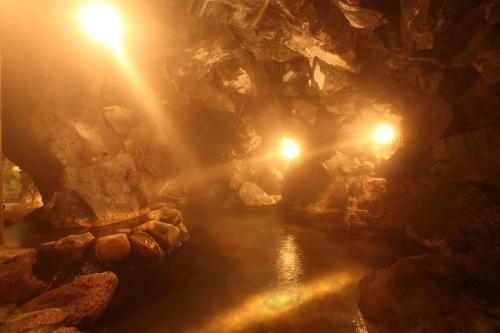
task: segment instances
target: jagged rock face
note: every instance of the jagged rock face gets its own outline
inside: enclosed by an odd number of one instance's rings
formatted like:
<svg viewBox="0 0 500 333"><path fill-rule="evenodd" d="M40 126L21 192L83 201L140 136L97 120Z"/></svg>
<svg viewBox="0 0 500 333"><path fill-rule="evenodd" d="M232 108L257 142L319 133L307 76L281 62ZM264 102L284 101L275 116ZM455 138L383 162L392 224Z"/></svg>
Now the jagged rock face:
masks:
<svg viewBox="0 0 500 333"><path fill-rule="evenodd" d="M52 5L43 1L35 5L25 2L3 5L1 14L8 15L11 26L2 25L3 81L3 90L5 141L6 154L31 176L42 194L48 216L55 227L86 227L117 222L136 217L143 213L147 203L141 189L138 175L132 157L123 150L123 142L106 121L103 114L100 94L103 80L102 62L105 58L94 51L87 45L77 42L70 43L75 47L67 47L68 43L79 36L67 29L61 29L51 18ZM82 54L88 55L86 61L79 60ZM59 24L67 24L64 18Z"/></svg>
<svg viewBox="0 0 500 333"><path fill-rule="evenodd" d="M272 195L281 195L290 208L313 216L343 214L356 200L349 191L357 186L366 194L371 191L362 185L367 177L384 177L389 187L413 188L426 181L434 189L443 178L448 182L476 181L498 188L498 91L498 2L490 0L453 2L449 1L373 0L353 1L335 0L253 1L193 0L129 1L126 6L147 6L154 17L145 17L142 26L159 25L127 45L132 61L137 63L158 99L159 110L180 133L181 146L168 131L160 131L144 113L145 106L129 97L133 94L120 75L109 73L103 82L103 67L112 67L94 47L81 43L70 50L57 45L82 37L58 33L50 40L55 24L42 15L25 18L43 22L40 38L17 50L12 40L3 43L6 77L5 93L7 154L31 175L43 194L49 218L58 226L92 226L135 217L145 212L146 200L139 178L148 182L148 195L162 194L186 203L191 197L233 199L240 204L249 198L245 181L257 185L262 202L272 203ZM307 156L289 167L266 159L266 169L251 162L269 154L282 136L292 136L301 142ZM367 142L367 135L378 122L389 122L400 129L398 143L383 151ZM342 172L324 169L324 164L339 152L356 159L370 171ZM195 177L178 177L187 167L181 161L190 150ZM391 229L404 230L400 217L395 219ZM49 52L62 60L56 66L49 61ZM20 98L15 92L25 90L37 92ZM20 40L29 40L29 32L15 36ZM31 56L38 49L47 50L35 59ZM408 201L414 200L412 192L407 190ZM32 147L28 153L22 146Z"/></svg>

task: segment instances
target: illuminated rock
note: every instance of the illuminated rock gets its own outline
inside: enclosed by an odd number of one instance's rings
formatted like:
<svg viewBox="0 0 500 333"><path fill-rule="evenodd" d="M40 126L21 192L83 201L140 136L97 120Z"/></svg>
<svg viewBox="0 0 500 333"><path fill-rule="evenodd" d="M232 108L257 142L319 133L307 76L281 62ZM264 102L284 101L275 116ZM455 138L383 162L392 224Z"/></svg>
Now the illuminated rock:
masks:
<svg viewBox="0 0 500 333"><path fill-rule="evenodd" d="M95 251L97 259L102 262L107 263L111 263L123 260L123 259L127 258L131 251L131 247L126 234L120 233L115 235L104 236L97 239L95 245Z"/></svg>
<svg viewBox="0 0 500 333"><path fill-rule="evenodd" d="M274 196L268 194L257 185L254 183L248 182L244 182L241 186L238 192L241 200L243 204L247 207L253 208L270 206L275 205L280 201L280 196Z"/></svg>
<svg viewBox="0 0 500 333"><path fill-rule="evenodd" d="M90 232L80 234L67 236L61 239L54 243L54 250L63 256L71 258L77 258L81 256L86 249L95 238Z"/></svg>

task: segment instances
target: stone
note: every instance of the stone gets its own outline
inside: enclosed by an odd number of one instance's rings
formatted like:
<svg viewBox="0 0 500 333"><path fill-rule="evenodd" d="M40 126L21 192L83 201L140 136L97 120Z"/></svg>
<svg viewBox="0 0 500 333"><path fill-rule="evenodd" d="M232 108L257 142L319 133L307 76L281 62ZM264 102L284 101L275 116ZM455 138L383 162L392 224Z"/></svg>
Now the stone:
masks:
<svg viewBox="0 0 500 333"><path fill-rule="evenodd" d="M436 141L442 137L446 130L450 125L453 119L453 109L451 104L445 100L440 98L427 96L418 96L418 97L407 99L405 107L406 111L402 119L401 130L403 134L403 140L407 143L417 143L426 146L432 146Z"/></svg>
<svg viewBox="0 0 500 333"><path fill-rule="evenodd" d="M357 157L348 155L343 153L339 151L334 151L336 152L321 164L329 172L333 174L350 175L356 175L360 173L364 170L363 166L360 161Z"/></svg>
<svg viewBox="0 0 500 333"><path fill-rule="evenodd" d="M463 332L492 333L500 331L499 306L500 295L498 285L500 278L500 248L488 251L481 251L465 255L425 255L401 259L389 267L363 278L358 285L360 293L359 307L365 321L368 332L403 332L407 333L428 332Z"/></svg>
<svg viewBox="0 0 500 333"><path fill-rule="evenodd" d="M41 310L17 314L10 317L3 326L0 326L0 331L6 333L40 332L48 332L64 322L68 316L66 312L57 308L47 308Z"/></svg>
<svg viewBox="0 0 500 333"><path fill-rule="evenodd" d="M298 99L292 99L292 108L293 108L292 112L298 116L301 119L310 125L314 125L317 119L317 115L319 111L317 106L314 105L307 101Z"/></svg>
<svg viewBox="0 0 500 333"><path fill-rule="evenodd" d="M179 228L181 236L181 241L186 241L190 240L191 237L189 232L186 226L182 222L177 225L178 229Z"/></svg>
<svg viewBox="0 0 500 333"><path fill-rule="evenodd" d="M33 274L32 267L36 259L34 249L18 249L6 247L0 247L0 303L15 303L23 301L38 294L44 290L45 284Z"/></svg>
<svg viewBox="0 0 500 333"><path fill-rule="evenodd" d="M431 35L426 38L434 40L432 34L423 27L429 14L430 5L431 1L429 0L418 1L408 0L403 0L401 3L401 30L403 45L411 52L415 50L426 49L432 48L432 45L422 45L419 42L423 35Z"/></svg>
<svg viewBox="0 0 500 333"><path fill-rule="evenodd" d="M253 208L271 206L276 205L279 201L279 197L269 195L257 185L254 183L246 181L242 184L238 192L240 198L242 202L246 207Z"/></svg>
<svg viewBox="0 0 500 333"><path fill-rule="evenodd" d="M355 2L347 0L341 0L336 2L336 4L341 10L344 15L349 22L352 27L356 28L373 30L383 25L388 23L388 21L383 14L375 10L362 8Z"/></svg>
<svg viewBox="0 0 500 333"><path fill-rule="evenodd" d="M67 313L67 317L64 323L70 326L86 326L94 322L98 319L111 300L118 286L118 278L113 272L105 272L77 277L72 282L47 292L30 300L23 305L20 310L23 312L30 312L42 310L50 308L58 308Z"/></svg>
<svg viewBox="0 0 500 333"><path fill-rule="evenodd" d="M145 232L152 236L155 240L167 253L171 251L175 248L181 246L181 233L178 227L174 226L170 224L157 221L151 220L137 227L137 230Z"/></svg>
<svg viewBox="0 0 500 333"><path fill-rule="evenodd" d="M119 106L109 106L104 108L104 115L107 122L110 123L116 133L123 137L125 137L132 128L137 124L137 120L135 116L134 112L126 108Z"/></svg>
<svg viewBox="0 0 500 333"><path fill-rule="evenodd" d="M54 250L63 256L67 257L76 258L80 257L90 244L95 238L90 232L86 232L86 233L74 235L67 236L57 241L54 245Z"/></svg>
<svg viewBox="0 0 500 333"><path fill-rule="evenodd" d="M423 191L413 200L406 232L408 238L421 248L435 252L448 253L465 253L480 249L491 249L500 245L500 208L497 203L497 194L479 185L470 183L443 183L430 189Z"/></svg>
<svg viewBox="0 0 500 333"><path fill-rule="evenodd" d="M479 53L474 61L474 66L488 84L497 84L500 80L500 50L496 49L491 50L483 51Z"/></svg>
<svg viewBox="0 0 500 333"><path fill-rule="evenodd" d="M256 175L256 184L260 187L267 193L271 195L278 195L282 193L283 181L284 177L281 171L274 167L265 167L258 171Z"/></svg>
<svg viewBox="0 0 500 333"><path fill-rule="evenodd" d="M435 175L445 179L451 182L472 181L486 183L500 188L500 178L497 173L500 167L500 130L496 127L486 127L463 133L448 136L439 140L433 145L432 156L436 163L430 172Z"/></svg>
<svg viewBox="0 0 500 333"><path fill-rule="evenodd" d="M19 248L4 246L0 246L0 264L18 263L20 262L27 263L32 265L36 262L36 258L37 254L36 250L32 248Z"/></svg>
<svg viewBox="0 0 500 333"><path fill-rule="evenodd" d="M17 38L2 37L2 56L8 64L4 77L8 83L2 101L8 113L4 119L7 127L5 144L6 154L30 175L42 195L48 218L54 226L63 228L88 227L118 222L142 215L142 209L146 207L145 196L140 186L134 161L128 153L123 151L123 141L106 120L102 109L105 66L101 67L94 65L103 61L102 54L92 53L93 46L83 43L72 49L62 48L68 35L53 32L57 30L52 11L40 3L33 7L33 16L24 11L12 9L10 5L2 8L2 12L26 28L23 32L16 30ZM21 99L17 97L18 91L30 90L29 97ZM77 60L80 54L87 54L89 62ZM45 22L37 28L29 23L36 22ZM36 57L32 56L40 49L46 50ZM71 195L72 200L67 200L67 194ZM54 57L60 60L55 64Z"/></svg>
<svg viewBox="0 0 500 333"><path fill-rule="evenodd" d="M98 260L104 263L111 263L119 261L127 258L131 251L131 247L126 234L122 233L106 236L98 238L95 244L95 250L96 256Z"/></svg>
<svg viewBox="0 0 500 333"><path fill-rule="evenodd" d="M4 304L0 305L0 327L14 312L17 306L16 304L12 303L6 303L8 304Z"/></svg>
<svg viewBox="0 0 500 333"><path fill-rule="evenodd" d="M387 209L387 187L386 180L382 178L370 178L363 181L358 195L354 197L347 209L344 224L351 229L361 225L368 225L372 226L380 223L383 219Z"/></svg>
<svg viewBox="0 0 500 333"><path fill-rule="evenodd" d="M147 217L152 220L162 221L163 222L175 225L176 226L183 222L183 218L182 213L178 210L174 208L162 207L161 209L155 210L152 211L148 213Z"/></svg>
<svg viewBox="0 0 500 333"><path fill-rule="evenodd" d="M164 257L164 251L158 244L150 235L145 232L135 230L128 234L128 237L131 245L132 251L132 259L139 262L139 264L148 264L155 263L161 261Z"/></svg>

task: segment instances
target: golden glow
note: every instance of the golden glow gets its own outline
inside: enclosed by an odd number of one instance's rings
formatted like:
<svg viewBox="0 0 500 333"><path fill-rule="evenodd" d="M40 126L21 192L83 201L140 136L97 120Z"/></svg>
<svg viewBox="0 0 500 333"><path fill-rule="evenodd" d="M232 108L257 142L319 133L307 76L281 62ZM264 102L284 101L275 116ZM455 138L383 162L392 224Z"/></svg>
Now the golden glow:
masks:
<svg viewBox="0 0 500 333"><path fill-rule="evenodd" d="M81 7L78 14L79 21L82 28L88 37L96 42L113 50L120 48L124 32L124 26L120 15L111 5L104 2L90 2Z"/></svg>
<svg viewBox="0 0 500 333"><path fill-rule="evenodd" d="M396 132L394 128L392 126L385 124L380 124L376 129L374 133L373 138L377 143L382 144L389 144L393 142L396 136Z"/></svg>
<svg viewBox="0 0 500 333"><path fill-rule="evenodd" d="M270 321L279 318L286 318L292 311L297 310L310 302L341 292L344 288L358 280L351 274L341 273L332 273L303 285L293 285L289 287L272 289L258 293L245 300L238 306L228 311L215 316L212 320L202 327L198 327L194 332L203 333L236 332L248 330L253 325Z"/></svg>
<svg viewBox="0 0 500 333"><path fill-rule="evenodd" d="M297 158L300 154L301 150L300 147L296 141L292 139L288 138L284 138L282 141L281 146L281 153L284 158L288 160L292 160Z"/></svg>

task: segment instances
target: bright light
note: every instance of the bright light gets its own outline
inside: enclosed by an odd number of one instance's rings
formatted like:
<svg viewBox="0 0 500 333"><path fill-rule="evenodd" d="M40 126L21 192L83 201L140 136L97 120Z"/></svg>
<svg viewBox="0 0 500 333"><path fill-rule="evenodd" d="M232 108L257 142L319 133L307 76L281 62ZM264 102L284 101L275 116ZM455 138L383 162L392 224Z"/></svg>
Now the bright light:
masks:
<svg viewBox="0 0 500 333"><path fill-rule="evenodd" d="M284 158L288 160L292 160L298 157L300 153L300 146L293 140L289 138L284 138L282 141L281 149L281 153Z"/></svg>
<svg viewBox="0 0 500 333"><path fill-rule="evenodd" d="M396 133L393 127L389 125L383 124L377 127L374 133L373 137L375 141L381 144L388 144L394 141L395 137L396 137Z"/></svg>
<svg viewBox="0 0 500 333"><path fill-rule="evenodd" d="M124 29L123 23L119 14L112 6L103 2L92 2L84 5L79 12L79 21L86 35L93 40L113 50L119 49L123 37Z"/></svg>

